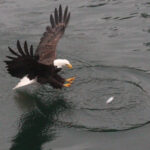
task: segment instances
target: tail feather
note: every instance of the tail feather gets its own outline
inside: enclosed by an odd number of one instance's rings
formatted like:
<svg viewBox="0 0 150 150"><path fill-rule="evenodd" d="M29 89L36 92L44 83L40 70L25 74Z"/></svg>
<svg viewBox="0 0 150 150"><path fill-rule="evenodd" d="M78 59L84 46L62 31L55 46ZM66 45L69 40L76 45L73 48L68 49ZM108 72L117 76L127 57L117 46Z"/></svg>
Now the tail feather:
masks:
<svg viewBox="0 0 150 150"><path fill-rule="evenodd" d="M20 81L13 89L15 89L28 85L36 82L36 79L34 79L30 80L27 76L24 76Z"/></svg>

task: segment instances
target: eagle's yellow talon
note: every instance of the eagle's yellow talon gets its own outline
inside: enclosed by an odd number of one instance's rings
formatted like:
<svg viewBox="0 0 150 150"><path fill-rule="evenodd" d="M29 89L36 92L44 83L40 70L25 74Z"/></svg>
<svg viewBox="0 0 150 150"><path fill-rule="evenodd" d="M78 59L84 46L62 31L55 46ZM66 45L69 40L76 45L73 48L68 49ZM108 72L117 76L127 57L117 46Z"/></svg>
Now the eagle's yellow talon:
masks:
<svg viewBox="0 0 150 150"><path fill-rule="evenodd" d="M72 85L69 83L67 83L62 85L65 87L70 87Z"/></svg>
<svg viewBox="0 0 150 150"><path fill-rule="evenodd" d="M66 81L72 83L75 79L75 77L70 78L66 79Z"/></svg>

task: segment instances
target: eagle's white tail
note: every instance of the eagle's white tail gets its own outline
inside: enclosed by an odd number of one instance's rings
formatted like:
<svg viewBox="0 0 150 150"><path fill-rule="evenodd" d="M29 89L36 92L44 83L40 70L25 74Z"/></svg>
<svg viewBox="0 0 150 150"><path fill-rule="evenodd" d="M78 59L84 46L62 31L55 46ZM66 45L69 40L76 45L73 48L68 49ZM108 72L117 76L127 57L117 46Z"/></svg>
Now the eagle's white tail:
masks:
<svg viewBox="0 0 150 150"><path fill-rule="evenodd" d="M20 81L13 89L17 89L17 88L25 86L33 83L36 82L36 79L34 79L30 80L27 76L24 76Z"/></svg>

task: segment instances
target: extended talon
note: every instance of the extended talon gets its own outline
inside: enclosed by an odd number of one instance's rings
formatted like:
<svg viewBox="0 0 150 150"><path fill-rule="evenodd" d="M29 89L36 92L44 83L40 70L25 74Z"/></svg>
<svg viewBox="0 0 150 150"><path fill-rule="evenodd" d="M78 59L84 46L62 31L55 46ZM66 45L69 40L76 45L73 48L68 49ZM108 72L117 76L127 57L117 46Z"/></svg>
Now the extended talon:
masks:
<svg viewBox="0 0 150 150"><path fill-rule="evenodd" d="M65 87L70 87L72 85L69 83L67 83L62 85Z"/></svg>
<svg viewBox="0 0 150 150"><path fill-rule="evenodd" d="M72 83L75 79L75 77L70 78L66 79L66 81Z"/></svg>

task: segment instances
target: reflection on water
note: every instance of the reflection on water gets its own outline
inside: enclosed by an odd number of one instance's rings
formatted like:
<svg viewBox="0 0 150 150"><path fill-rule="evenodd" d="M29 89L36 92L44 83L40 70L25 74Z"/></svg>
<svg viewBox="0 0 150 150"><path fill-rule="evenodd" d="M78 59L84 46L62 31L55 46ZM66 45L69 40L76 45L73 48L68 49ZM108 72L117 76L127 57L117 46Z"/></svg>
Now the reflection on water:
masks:
<svg viewBox="0 0 150 150"><path fill-rule="evenodd" d="M59 114L69 108L71 106L64 100L63 96L57 93L59 95L55 95L55 99L53 99L53 100L49 97L47 102L43 101L42 97L36 96L39 94L37 93L33 94L26 91L17 91L15 98L17 102L21 109L23 106L27 108L29 107L28 112L23 115L20 119L19 127L18 132L12 141L13 143L11 148L9 149L14 150L30 150L28 149L37 150L41 150L42 144L55 138L55 131L54 127L57 120Z"/></svg>

